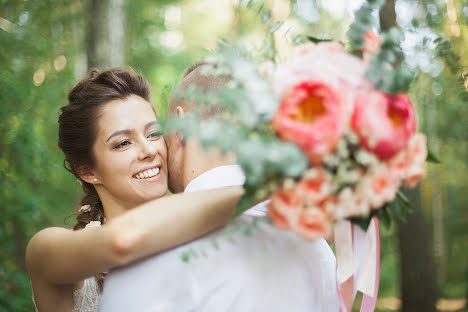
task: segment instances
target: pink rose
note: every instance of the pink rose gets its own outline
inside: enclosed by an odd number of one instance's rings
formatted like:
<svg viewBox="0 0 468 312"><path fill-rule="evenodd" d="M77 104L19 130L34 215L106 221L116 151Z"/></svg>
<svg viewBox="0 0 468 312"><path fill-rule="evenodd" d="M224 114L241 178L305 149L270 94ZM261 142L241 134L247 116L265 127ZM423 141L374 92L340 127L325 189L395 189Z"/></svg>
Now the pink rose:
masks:
<svg viewBox="0 0 468 312"><path fill-rule="evenodd" d="M425 174L425 163L427 156L427 144L425 135L417 132L410 140L407 147L389 161L390 168L398 174L401 179L404 179L405 185L409 187L415 187L420 180Z"/></svg>
<svg viewBox="0 0 468 312"><path fill-rule="evenodd" d="M368 215L370 211L370 207L364 192L356 192L352 190L349 187L344 189L340 192L338 196L337 207L337 219L340 219L352 217L360 217Z"/></svg>
<svg viewBox="0 0 468 312"><path fill-rule="evenodd" d="M408 170L407 174L404 181L408 187L415 187L420 180L426 173L425 169L427 154L427 149L426 136L420 133L416 133L410 140L408 147L408 156L410 164Z"/></svg>
<svg viewBox="0 0 468 312"><path fill-rule="evenodd" d="M330 195L332 191L332 183L331 178L325 170L321 168L312 169L312 171L308 176L301 179L297 185L296 191L299 196L303 198L305 205L313 205L321 201Z"/></svg>
<svg viewBox="0 0 468 312"><path fill-rule="evenodd" d="M356 98L354 110L351 121L351 126L354 131L360 138L361 144L369 151L373 153L381 160L387 160L393 157L407 145L409 139L414 133L416 126L415 112L413 107L407 96L403 94L392 96L379 91L358 94Z"/></svg>
<svg viewBox="0 0 468 312"><path fill-rule="evenodd" d="M272 221L275 226L282 229L291 229L291 223L293 223L299 214L302 208L302 200L297 194L294 189L279 189L275 191L269 204L268 205L268 215Z"/></svg>
<svg viewBox="0 0 468 312"><path fill-rule="evenodd" d="M330 236L331 232L331 221L323 211L314 207L310 207L312 208L305 209L298 217L296 222L293 226L293 230L298 234L303 237L309 240L314 240L322 237L326 238Z"/></svg>
<svg viewBox="0 0 468 312"><path fill-rule="evenodd" d="M342 98L336 90L324 83L312 81L303 81L293 87L283 95L280 105L272 120L272 127L284 141L292 142L299 146L304 153L308 158L311 164L316 165L321 163L324 156L332 152L339 140L343 135L346 125L346 108Z"/></svg>
<svg viewBox="0 0 468 312"><path fill-rule="evenodd" d="M377 54L380 52L381 45L383 40L382 39L382 38L372 31L368 31L364 36L364 46L362 50L364 63L368 65L370 62L372 55Z"/></svg>
<svg viewBox="0 0 468 312"><path fill-rule="evenodd" d="M363 183L361 191L366 193L366 199L370 205L372 209L378 209L382 207L385 203L393 201L400 186L400 180L386 165L381 165L373 170Z"/></svg>

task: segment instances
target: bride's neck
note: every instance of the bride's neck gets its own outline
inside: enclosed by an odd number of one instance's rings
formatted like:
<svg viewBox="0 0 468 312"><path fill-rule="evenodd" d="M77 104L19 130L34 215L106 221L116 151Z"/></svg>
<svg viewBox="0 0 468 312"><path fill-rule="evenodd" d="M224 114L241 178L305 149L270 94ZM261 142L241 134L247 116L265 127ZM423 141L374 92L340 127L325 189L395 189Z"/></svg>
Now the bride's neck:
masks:
<svg viewBox="0 0 468 312"><path fill-rule="evenodd" d="M117 199L109 194L104 190L97 188L97 191L100 198L104 210L104 214L107 221L119 216L127 211L132 208L136 206L136 204L125 203Z"/></svg>

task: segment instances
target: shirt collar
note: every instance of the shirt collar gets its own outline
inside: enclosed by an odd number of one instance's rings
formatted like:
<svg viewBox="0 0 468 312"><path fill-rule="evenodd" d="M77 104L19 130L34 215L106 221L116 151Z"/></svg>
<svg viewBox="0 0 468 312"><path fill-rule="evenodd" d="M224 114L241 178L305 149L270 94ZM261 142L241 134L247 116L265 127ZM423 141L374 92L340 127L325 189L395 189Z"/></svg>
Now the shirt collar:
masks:
<svg viewBox="0 0 468 312"><path fill-rule="evenodd" d="M191 181L186 187L184 192L193 192L206 190L219 188L231 186L237 186L245 184L245 175L239 165L223 165L211 169L205 172Z"/></svg>

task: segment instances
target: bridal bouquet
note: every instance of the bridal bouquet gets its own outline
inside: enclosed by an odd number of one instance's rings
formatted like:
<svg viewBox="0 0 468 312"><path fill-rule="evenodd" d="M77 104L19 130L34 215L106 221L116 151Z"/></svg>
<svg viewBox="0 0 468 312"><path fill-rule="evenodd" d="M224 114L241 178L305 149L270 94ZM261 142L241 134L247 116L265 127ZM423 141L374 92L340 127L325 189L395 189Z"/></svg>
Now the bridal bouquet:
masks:
<svg viewBox="0 0 468 312"><path fill-rule="evenodd" d="M362 59L348 53L341 44L334 42L310 43L296 47L291 61L277 66L271 76L272 89L280 100L270 124L279 140L295 144L307 158L308 168L296 179L287 181L273 192L268 214L274 224L281 228L290 229L302 236L311 239L330 236L333 223L342 219L356 220L379 213L379 209L388 209L397 205L394 201L398 196L406 204L406 198L397 190L402 186L414 187L425 173L425 162L427 155L425 135L416 132L416 112L407 94L400 92L392 94L379 89L366 77L371 53L377 53L381 43L378 37L370 32L364 38L365 44L362 50Z"/></svg>
<svg viewBox="0 0 468 312"><path fill-rule="evenodd" d="M271 51L258 56L247 50L231 45L220 45L218 51L205 58L213 67L205 66L207 75L228 75L232 80L218 96L191 88L183 96L190 98L201 105L214 102L226 106L230 113L224 118L205 120L193 116L174 126L188 134L196 133L205 146L217 145L224 151L234 151L246 175L246 193L239 206L237 215L260 200L269 198L268 215L274 225L283 229L289 229L308 239L330 236L334 224L341 220L350 220L366 230L372 217L388 220L390 211L402 218L411 205L399 188L403 186L414 187L425 173L425 162L428 155L425 135L416 132L416 112L406 92L412 79L412 74L404 64L404 56L400 48L403 35L401 30L394 28L381 35L374 32L372 11L384 4L383 0L369 0L356 13L356 19L348 31L349 46L346 50L342 43L300 35L294 39L294 43L305 41L295 46L288 60L280 62ZM277 22L270 28L269 33L276 31L281 25ZM267 11L263 17L271 18Z"/></svg>

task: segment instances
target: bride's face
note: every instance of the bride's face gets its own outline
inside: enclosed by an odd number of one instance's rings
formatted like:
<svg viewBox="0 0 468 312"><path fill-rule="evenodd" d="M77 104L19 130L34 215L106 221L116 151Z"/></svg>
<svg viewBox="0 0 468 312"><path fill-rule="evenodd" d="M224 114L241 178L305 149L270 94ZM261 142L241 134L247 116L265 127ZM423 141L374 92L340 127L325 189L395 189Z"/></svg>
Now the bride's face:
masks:
<svg viewBox="0 0 468 312"><path fill-rule="evenodd" d="M124 100L116 100L105 104L97 119L97 136L94 145L95 164L93 172L98 181L96 188L100 196L128 208L162 196L167 192L167 154L166 145L154 111L150 103L138 96L133 95Z"/></svg>

